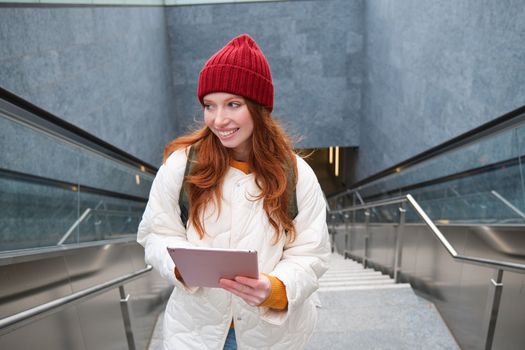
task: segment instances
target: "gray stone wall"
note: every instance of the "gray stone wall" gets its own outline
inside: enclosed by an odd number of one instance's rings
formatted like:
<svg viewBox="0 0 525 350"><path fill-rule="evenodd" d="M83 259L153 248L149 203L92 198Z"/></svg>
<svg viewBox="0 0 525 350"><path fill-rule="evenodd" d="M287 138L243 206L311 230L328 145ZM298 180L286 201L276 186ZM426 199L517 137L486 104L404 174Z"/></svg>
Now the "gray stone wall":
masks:
<svg viewBox="0 0 525 350"><path fill-rule="evenodd" d="M208 5L166 8L175 95L175 107L180 134L202 117L200 107L196 97L198 73L207 59L236 35L247 33L256 40L270 63L275 87L275 103L274 113L284 124L289 133L301 139L296 145L300 147L323 147L332 145L353 146L358 144L363 78L364 26L364 0L332 0L328 1L301 1L266 3Z"/></svg>
<svg viewBox="0 0 525 350"><path fill-rule="evenodd" d="M173 95L167 46L164 8L104 7L20 7L16 8L2 7L0 13L0 85L46 110L145 161L156 165L160 164L163 146L174 136L176 128L173 112Z"/></svg>
<svg viewBox="0 0 525 350"><path fill-rule="evenodd" d="M1 8L0 13L0 85L76 125L150 163L159 164L162 147L172 138L185 132L202 115L195 95L198 73L207 58L234 36L246 31L257 40L270 62L276 88L275 112L292 135L302 137L297 147L359 146L356 179L362 179L475 127L523 104L525 100L525 47L522 43L525 32L525 4L521 1L466 1L320 0L169 7L75 7Z"/></svg>
<svg viewBox="0 0 525 350"><path fill-rule="evenodd" d="M524 104L525 98L525 2L517 0L491 1L466 0L462 1L376 0L366 2L366 50L363 118L360 125L359 160L357 164L358 178L364 178L461 134Z"/></svg>

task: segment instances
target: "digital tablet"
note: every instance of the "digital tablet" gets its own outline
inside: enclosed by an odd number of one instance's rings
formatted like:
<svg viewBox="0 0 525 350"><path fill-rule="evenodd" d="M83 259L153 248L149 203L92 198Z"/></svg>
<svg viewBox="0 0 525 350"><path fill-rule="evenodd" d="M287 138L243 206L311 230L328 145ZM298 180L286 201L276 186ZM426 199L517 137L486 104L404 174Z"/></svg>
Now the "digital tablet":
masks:
<svg viewBox="0 0 525 350"><path fill-rule="evenodd" d="M168 251L183 279L185 284L189 286L202 287L219 287L219 280L222 278L233 279L237 276L243 276L257 279L259 275L258 270L257 252L252 250L223 249L213 248L171 248L167 247Z"/></svg>

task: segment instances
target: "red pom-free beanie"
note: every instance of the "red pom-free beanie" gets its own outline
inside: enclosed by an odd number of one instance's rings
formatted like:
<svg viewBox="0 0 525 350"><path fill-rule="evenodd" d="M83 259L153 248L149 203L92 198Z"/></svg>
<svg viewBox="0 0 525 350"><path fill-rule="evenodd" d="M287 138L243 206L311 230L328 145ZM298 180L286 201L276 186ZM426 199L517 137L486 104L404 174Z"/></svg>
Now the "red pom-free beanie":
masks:
<svg viewBox="0 0 525 350"><path fill-rule="evenodd" d="M263 53L254 40L248 34L242 34L233 39L225 46L212 56L206 63L200 73L198 87L198 97L202 105L204 96L213 92L225 92L246 97L257 102L272 111L273 107L274 89L269 65Z"/></svg>

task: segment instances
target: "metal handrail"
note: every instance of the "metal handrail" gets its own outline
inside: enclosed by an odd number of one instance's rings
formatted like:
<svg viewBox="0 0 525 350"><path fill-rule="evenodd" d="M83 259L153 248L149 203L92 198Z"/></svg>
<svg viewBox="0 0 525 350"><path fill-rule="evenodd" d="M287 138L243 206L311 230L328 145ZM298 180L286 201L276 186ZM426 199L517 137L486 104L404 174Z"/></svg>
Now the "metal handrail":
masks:
<svg viewBox="0 0 525 350"><path fill-rule="evenodd" d="M390 199L373 202L363 205L354 206L347 208L333 211L329 214L340 214L360 210L401 203L406 202L410 203L417 213L431 230L434 235L445 248L450 255L455 259L478 265L486 266L523 273L525 272L525 264L514 263L510 262L489 259L467 256L458 254L454 247L432 221L414 198L409 194L403 196Z"/></svg>
<svg viewBox="0 0 525 350"><path fill-rule="evenodd" d="M0 319L0 335L8 333L27 324L59 311L65 307L74 303L78 303L88 299L129 282L152 270L152 266L147 264L145 268L109 281L80 291L64 297L59 298L18 313L14 315Z"/></svg>
<svg viewBox="0 0 525 350"><path fill-rule="evenodd" d="M350 212L360 210L383 206L394 204L402 203L407 201L407 200L406 196L402 196L398 197L395 197L391 198L368 203L366 204L357 205L342 209L334 210L329 213L331 214L341 214L346 212Z"/></svg>

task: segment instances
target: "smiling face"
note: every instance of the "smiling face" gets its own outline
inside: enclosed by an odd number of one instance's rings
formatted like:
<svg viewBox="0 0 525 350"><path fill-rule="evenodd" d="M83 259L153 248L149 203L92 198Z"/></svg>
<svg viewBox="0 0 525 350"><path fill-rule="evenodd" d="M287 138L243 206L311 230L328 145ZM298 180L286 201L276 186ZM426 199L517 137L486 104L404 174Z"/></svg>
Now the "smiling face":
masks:
<svg viewBox="0 0 525 350"><path fill-rule="evenodd" d="M251 145L251 138L254 126L252 117L248 109L248 107L243 97L227 93L219 92L207 94L203 99L204 109L204 122L219 139L223 146L233 150L233 155L236 160L243 161L248 161Z"/></svg>

